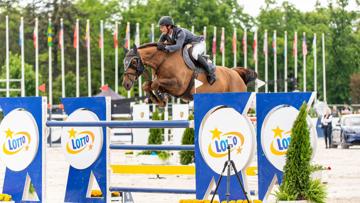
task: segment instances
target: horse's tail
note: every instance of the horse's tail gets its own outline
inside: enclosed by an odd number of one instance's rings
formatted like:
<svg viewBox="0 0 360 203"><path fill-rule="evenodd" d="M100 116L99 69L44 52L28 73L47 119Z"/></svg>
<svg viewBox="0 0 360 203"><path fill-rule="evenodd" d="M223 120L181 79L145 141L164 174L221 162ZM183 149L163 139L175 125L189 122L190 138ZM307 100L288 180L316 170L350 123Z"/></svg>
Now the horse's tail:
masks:
<svg viewBox="0 0 360 203"><path fill-rule="evenodd" d="M248 69L241 67L236 67L231 69L235 71L241 76L241 77L244 81L246 85L247 84L250 82L255 81L257 77L257 73L254 70Z"/></svg>

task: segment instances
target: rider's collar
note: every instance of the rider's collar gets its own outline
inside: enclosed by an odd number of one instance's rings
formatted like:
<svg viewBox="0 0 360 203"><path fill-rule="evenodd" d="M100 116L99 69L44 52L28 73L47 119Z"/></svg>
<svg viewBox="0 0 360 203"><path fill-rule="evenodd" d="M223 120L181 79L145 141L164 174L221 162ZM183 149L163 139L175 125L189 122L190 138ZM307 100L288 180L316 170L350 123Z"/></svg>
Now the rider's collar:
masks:
<svg viewBox="0 0 360 203"><path fill-rule="evenodd" d="M172 37L173 33L174 33L174 29L172 28L168 29L167 27L168 30L167 35L171 37Z"/></svg>

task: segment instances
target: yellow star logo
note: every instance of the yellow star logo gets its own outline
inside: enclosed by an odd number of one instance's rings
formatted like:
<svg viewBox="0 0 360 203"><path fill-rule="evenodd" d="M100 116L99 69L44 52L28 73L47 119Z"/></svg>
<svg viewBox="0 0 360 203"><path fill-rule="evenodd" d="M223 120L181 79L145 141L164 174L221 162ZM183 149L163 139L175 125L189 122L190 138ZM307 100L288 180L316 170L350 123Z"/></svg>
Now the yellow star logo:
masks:
<svg viewBox="0 0 360 203"><path fill-rule="evenodd" d="M239 146L237 149L237 154L240 154L242 150L241 146L240 148Z"/></svg>
<svg viewBox="0 0 360 203"><path fill-rule="evenodd" d="M75 128L70 128L72 129L68 131L69 133L69 138L75 138L76 132L74 129Z"/></svg>
<svg viewBox="0 0 360 203"><path fill-rule="evenodd" d="M210 131L212 134L212 140L216 138L219 139L220 139L220 136L222 132L220 131L216 128L214 130Z"/></svg>
<svg viewBox="0 0 360 203"><path fill-rule="evenodd" d="M9 130L5 131L6 135L6 138L8 138L12 139L13 131L12 132L9 128L7 129Z"/></svg>
<svg viewBox="0 0 360 203"><path fill-rule="evenodd" d="M283 138L282 137L282 132L285 130L280 129L277 125L277 128L272 130L274 133L274 138L277 137Z"/></svg>
<svg viewBox="0 0 360 203"><path fill-rule="evenodd" d="M89 146L89 150L91 150L93 146L92 144L90 145Z"/></svg>
<svg viewBox="0 0 360 203"><path fill-rule="evenodd" d="M25 146L25 150L28 151L29 150L29 146Z"/></svg>

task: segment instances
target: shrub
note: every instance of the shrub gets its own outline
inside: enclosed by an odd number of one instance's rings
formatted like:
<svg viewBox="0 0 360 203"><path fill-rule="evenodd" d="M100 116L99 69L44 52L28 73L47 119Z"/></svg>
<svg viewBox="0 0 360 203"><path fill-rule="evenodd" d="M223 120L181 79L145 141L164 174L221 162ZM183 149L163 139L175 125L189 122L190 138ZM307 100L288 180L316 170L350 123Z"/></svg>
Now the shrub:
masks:
<svg viewBox="0 0 360 203"><path fill-rule="evenodd" d="M194 143L194 129L192 128L186 128L183 134L182 140L182 144L185 145L195 144ZM180 154L180 163L184 165L187 165L193 162L194 160L194 151L181 151ZM191 114L188 119L189 120L193 120L194 118L195 117Z"/></svg>
<svg viewBox="0 0 360 203"><path fill-rule="evenodd" d="M308 190L306 193L306 198L312 202L317 203L325 203L326 195L327 195L325 185L322 184L320 180L316 179L314 180L310 180L310 182Z"/></svg>
<svg viewBox="0 0 360 203"><path fill-rule="evenodd" d="M162 129L157 128L153 128L151 129L150 130L150 134L148 138L148 144L162 144L163 138ZM152 120L160 120L159 114L158 110L155 110L152 115Z"/></svg>
<svg viewBox="0 0 360 203"><path fill-rule="evenodd" d="M158 145L162 144L164 138L163 133L164 133L163 129L157 128L153 128L151 129L150 130L150 134L148 138L148 143L149 145L153 144L154 145ZM141 154L150 154L154 152L156 153L161 160L167 160L170 156L170 154L168 152L164 151L145 151ZM158 110L157 109L153 112L152 116L152 120L161 120Z"/></svg>

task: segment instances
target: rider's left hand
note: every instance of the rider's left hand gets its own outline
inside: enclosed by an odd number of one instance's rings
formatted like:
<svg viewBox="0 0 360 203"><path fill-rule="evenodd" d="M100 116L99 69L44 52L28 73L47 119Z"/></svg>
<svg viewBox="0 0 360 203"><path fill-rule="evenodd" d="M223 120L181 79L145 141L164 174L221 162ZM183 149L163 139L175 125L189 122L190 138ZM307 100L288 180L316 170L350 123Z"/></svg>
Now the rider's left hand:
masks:
<svg viewBox="0 0 360 203"><path fill-rule="evenodd" d="M161 51L165 51L166 52L167 51L165 47L166 47L165 44L162 43L158 43L157 45L157 49Z"/></svg>

